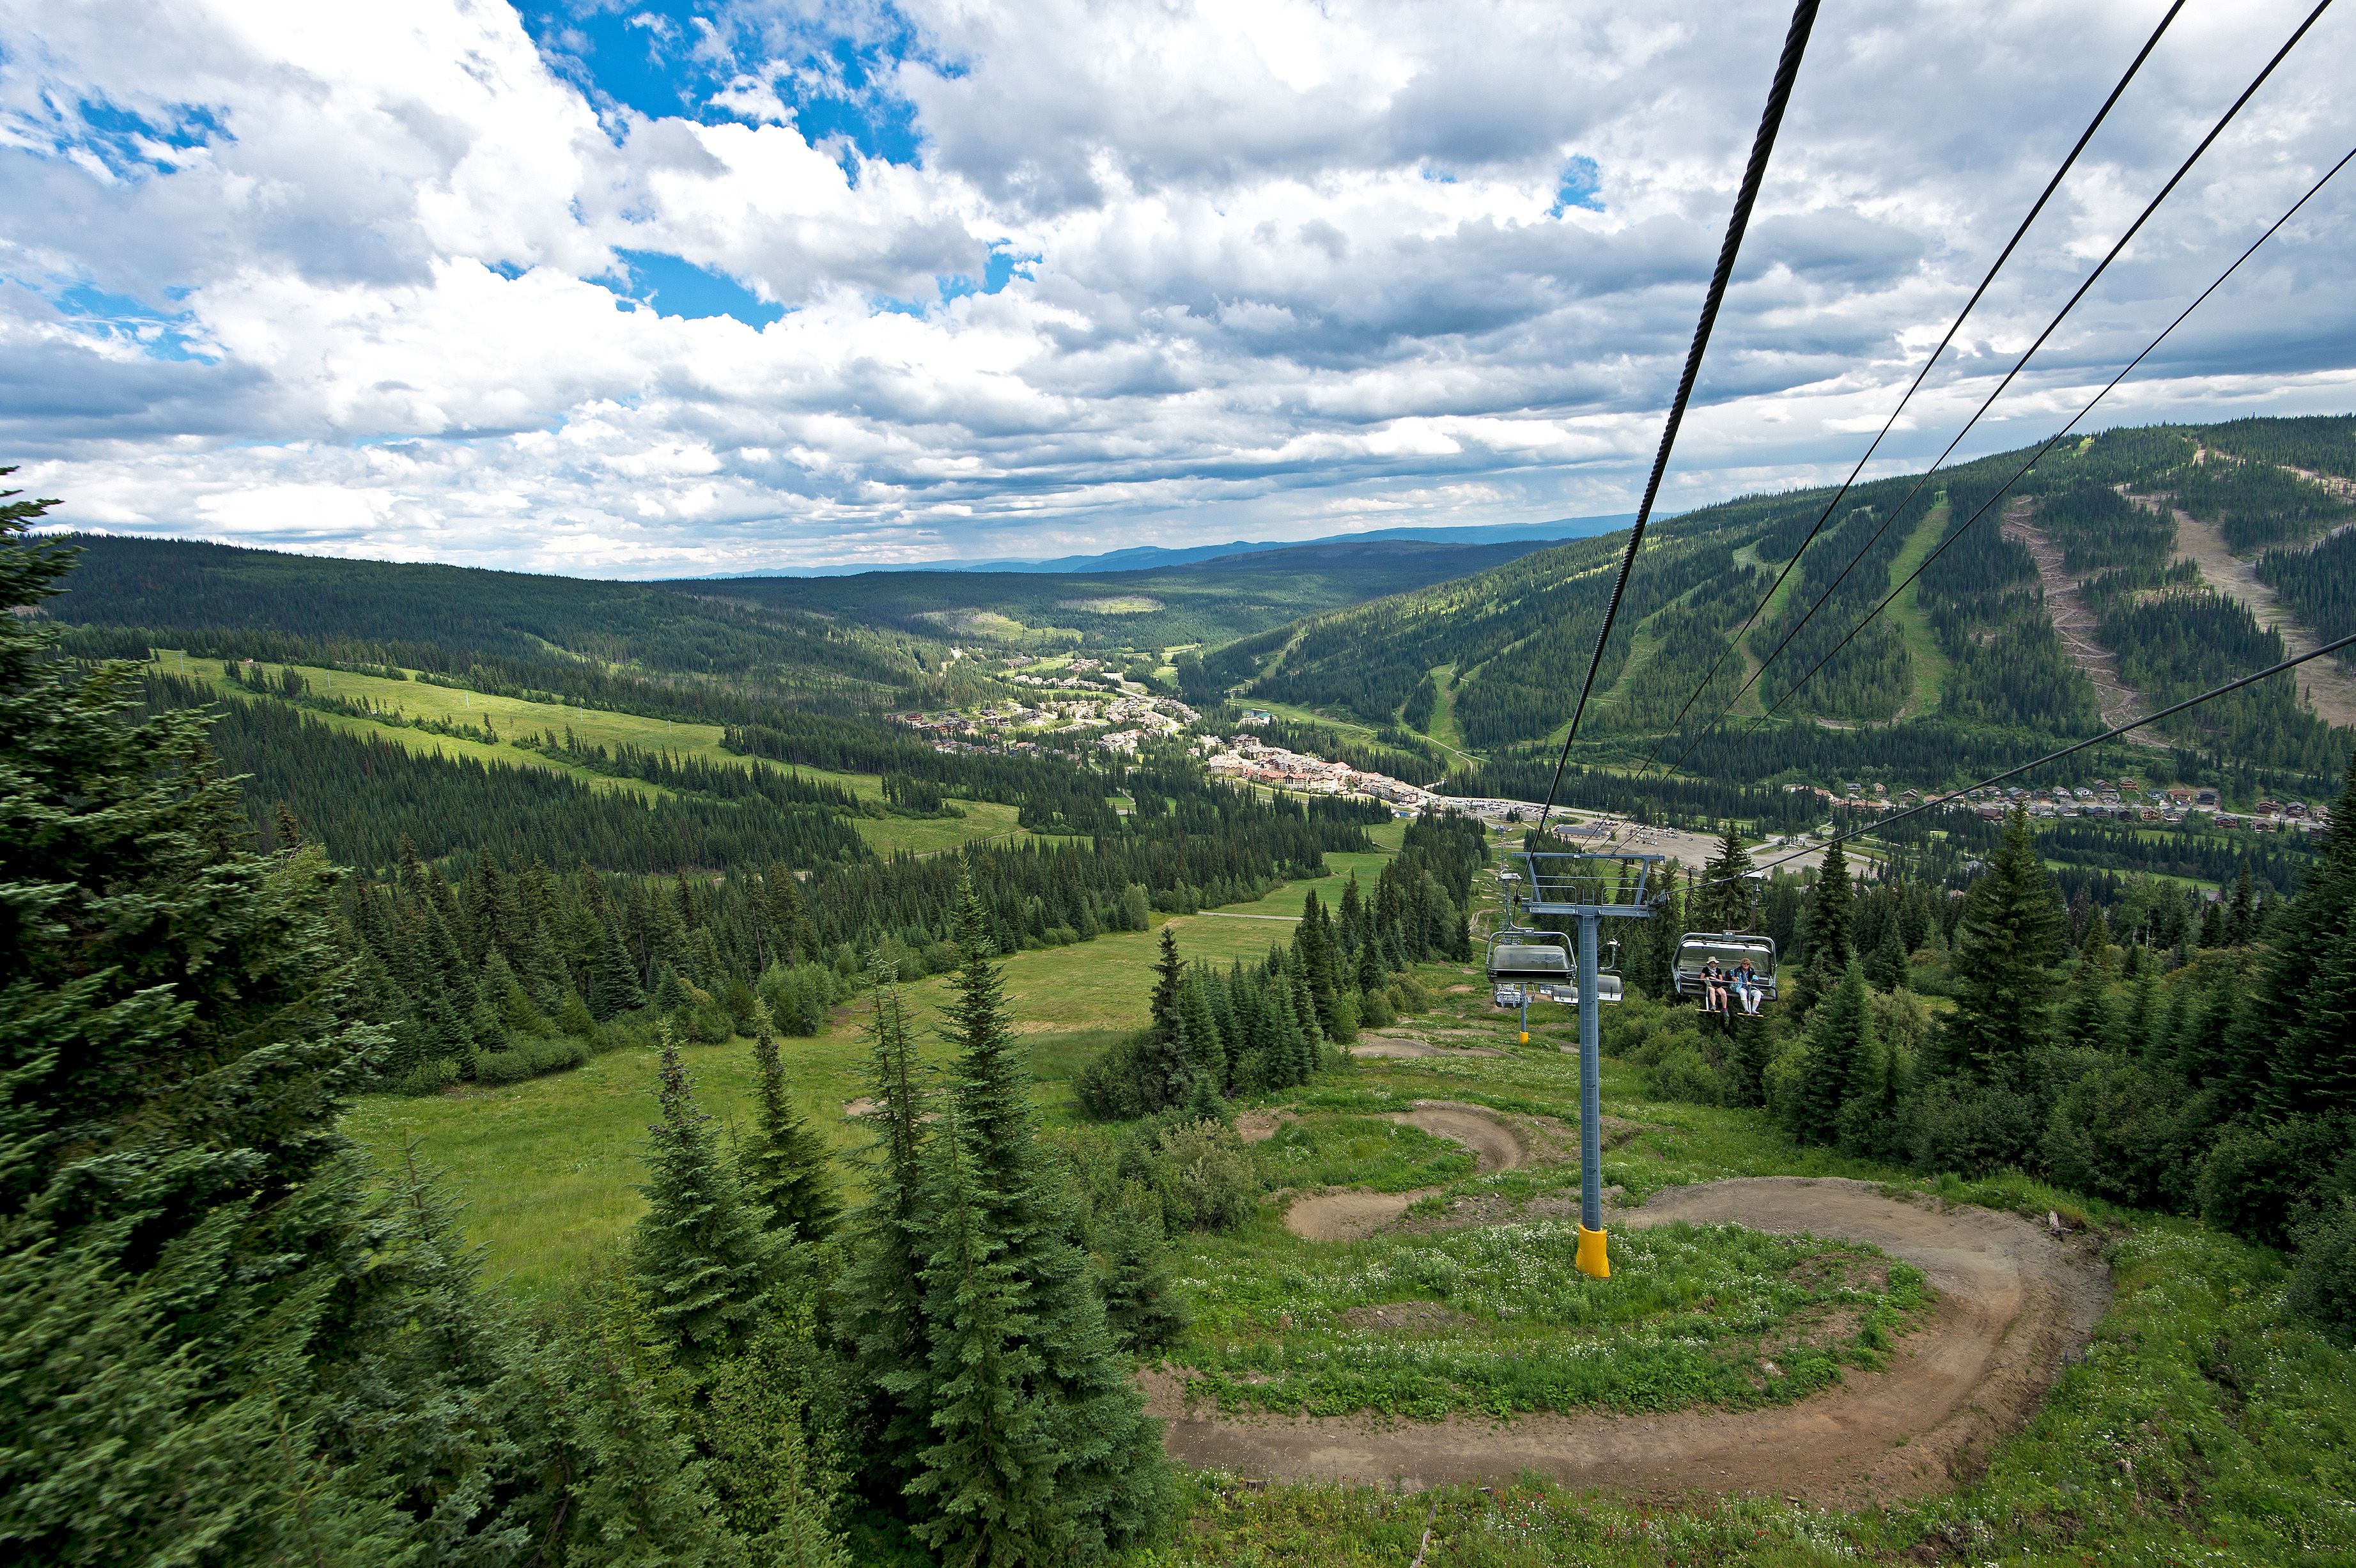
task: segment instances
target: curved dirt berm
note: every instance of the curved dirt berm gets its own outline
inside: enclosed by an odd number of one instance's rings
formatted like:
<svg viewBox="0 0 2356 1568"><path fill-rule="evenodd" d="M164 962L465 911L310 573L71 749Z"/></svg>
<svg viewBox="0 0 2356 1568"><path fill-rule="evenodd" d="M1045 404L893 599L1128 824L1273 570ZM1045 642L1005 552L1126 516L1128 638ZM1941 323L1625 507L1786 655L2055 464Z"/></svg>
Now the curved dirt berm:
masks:
<svg viewBox="0 0 2356 1568"><path fill-rule="evenodd" d="M2087 1251L2014 1216L1925 1198L1890 1199L1872 1185L1840 1178L1740 1178L1661 1192L1642 1208L1613 1213L1612 1225L1631 1230L1670 1221L1726 1222L1870 1242L1920 1268L1939 1295L1927 1321L1900 1342L1880 1371L1848 1370L1842 1386L1794 1405L1737 1413L1701 1409L1660 1415L1541 1414L1502 1423L1462 1415L1430 1423L1386 1422L1370 1417L1221 1416L1207 1408L1187 1412L1175 1376L1148 1375L1151 1412L1167 1419L1167 1451L1183 1463L1262 1477L1424 1485L1511 1479L1528 1469L1573 1486L1663 1500L1699 1493L1753 1493L1831 1505L1934 1493L1977 1470L1993 1444L2032 1414L2066 1357L2083 1346L2110 1300L2107 1269Z"/></svg>
<svg viewBox="0 0 2356 1568"><path fill-rule="evenodd" d="M1349 1189L1295 1197L1284 1214L1286 1227L1306 1240L1323 1241L1358 1240L1373 1234L1399 1219L1413 1203L1439 1188L1387 1194ZM1483 1107L1458 1101L1422 1101L1411 1112L1392 1113L1387 1119L1462 1144L1474 1155L1477 1174L1516 1167L1527 1157L1521 1141L1496 1113Z"/></svg>

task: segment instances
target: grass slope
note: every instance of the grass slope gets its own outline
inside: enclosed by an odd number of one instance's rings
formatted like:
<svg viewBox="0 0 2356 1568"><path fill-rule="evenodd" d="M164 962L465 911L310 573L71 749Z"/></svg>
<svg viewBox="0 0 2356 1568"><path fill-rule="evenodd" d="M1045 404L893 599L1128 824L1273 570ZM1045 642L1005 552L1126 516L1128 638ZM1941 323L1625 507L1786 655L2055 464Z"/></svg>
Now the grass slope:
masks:
<svg viewBox="0 0 2356 1568"><path fill-rule="evenodd" d="M623 1049L552 1077L428 1099L374 1097L359 1101L346 1119L345 1130L382 1160L396 1159L407 1139L421 1140L423 1158L445 1171L466 1201L468 1239L488 1247L488 1272L527 1296L555 1294L589 1256L621 1235L644 1207L637 1190L645 1129L652 1119L657 1061L652 1050ZM1031 1053L1038 1101L1055 1117L1066 1116L1070 1075L1119 1033L1143 1026L1159 931L1109 934L1089 942L1014 954L1004 965L1010 1006ZM1329 854L1326 878L1293 884L1260 901L1171 920L1184 956L1218 963L1258 961L1274 940L1290 940L1283 918L1297 916L1311 887L1331 901L1353 870L1369 884L1385 858L1381 854ZM843 1152L862 1147L865 1137L843 1108L864 1091L865 1052L850 1006L823 1036L782 1041L797 1107ZM743 1124L751 1101L751 1047L738 1042L682 1047L706 1106L725 1128ZM940 1055L935 1026L948 995L946 976L906 987L913 1018L930 1055ZM1394 823L1373 831L1395 843L1401 828Z"/></svg>
<svg viewBox="0 0 2356 1568"><path fill-rule="evenodd" d="M412 719L475 726L487 722L500 739L494 744L344 714L308 710L311 715L345 731L384 738L418 752L559 771L594 786L656 797L668 791L644 781L598 774L513 742L568 729L584 744L667 751L734 766L768 768L777 765L729 753L721 746L723 726L667 720L612 710L531 701L439 685L295 664L316 695L378 703ZM858 818L852 825L876 853L936 853L985 838L1028 835L1016 824L1017 808L994 802L959 801L960 818ZM225 695L251 697L253 693L224 675L218 659L191 659L176 650L157 650L155 668L203 679ZM799 768L781 770L844 787L864 800L882 800L882 782L879 777Z"/></svg>

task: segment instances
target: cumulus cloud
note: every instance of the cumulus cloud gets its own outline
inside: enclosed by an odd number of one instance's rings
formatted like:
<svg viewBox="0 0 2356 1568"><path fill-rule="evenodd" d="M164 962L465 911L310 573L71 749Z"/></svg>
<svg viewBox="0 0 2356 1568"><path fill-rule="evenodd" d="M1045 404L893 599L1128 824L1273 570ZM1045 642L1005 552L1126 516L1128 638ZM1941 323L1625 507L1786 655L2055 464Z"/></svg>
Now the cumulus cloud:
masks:
<svg viewBox="0 0 2356 1568"><path fill-rule="evenodd" d="M0 447L74 524L357 554L629 575L1023 553L1626 510L1655 441L1787 14L1763 0L1672 9L1534 0L1204 0L1183 7L926 0L418 1L402 6L0 2ZM2158 16L2154 0L2049 5L1864 0L1822 18L1666 494L1679 507L1845 468ZM2047 431L2352 142L2356 112L2335 89L2356 48L2356 22L2329 16L1967 449ZM2305 9L2284 0L2190 8L1894 438L1891 466L1933 454ZM2356 295L2342 267L2356 193L2329 193L2117 399L2115 420L2349 407L2356 364Z"/></svg>

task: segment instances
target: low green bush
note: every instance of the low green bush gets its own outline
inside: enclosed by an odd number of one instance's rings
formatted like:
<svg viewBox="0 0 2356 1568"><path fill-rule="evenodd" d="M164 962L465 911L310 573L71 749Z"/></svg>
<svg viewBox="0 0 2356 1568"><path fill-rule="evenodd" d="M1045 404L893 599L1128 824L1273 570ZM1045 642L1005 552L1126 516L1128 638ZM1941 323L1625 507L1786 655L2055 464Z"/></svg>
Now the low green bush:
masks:
<svg viewBox="0 0 2356 1568"><path fill-rule="evenodd" d="M399 1092L413 1096L429 1096L442 1093L459 1079L458 1064L453 1059L445 1057L434 1058L416 1064L398 1081Z"/></svg>
<svg viewBox="0 0 2356 1568"><path fill-rule="evenodd" d="M1250 1215L1260 1188L1251 1153L1231 1124L1209 1118L1169 1127L1158 1138L1154 1176L1165 1219L1175 1227L1225 1230L1239 1224Z"/></svg>
<svg viewBox="0 0 2356 1568"><path fill-rule="evenodd" d="M480 1051L476 1058L476 1079L481 1084L497 1086L521 1081L536 1075L528 1052L523 1050Z"/></svg>
<svg viewBox="0 0 2356 1568"><path fill-rule="evenodd" d="M2356 1207L2343 1202L2339 1210L2310 1230L2287 1289L2286 1305L2343 1346L2356 1343Z"/></svg>

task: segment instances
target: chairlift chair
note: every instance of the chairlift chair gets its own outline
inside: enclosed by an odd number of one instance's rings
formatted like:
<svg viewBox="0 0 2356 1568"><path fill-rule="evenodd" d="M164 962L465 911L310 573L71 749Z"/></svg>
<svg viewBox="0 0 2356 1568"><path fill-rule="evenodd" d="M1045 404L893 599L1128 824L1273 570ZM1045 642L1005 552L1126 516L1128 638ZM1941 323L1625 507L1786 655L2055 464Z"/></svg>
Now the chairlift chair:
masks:
<svg viewBox="0 0 2356 1568"><path fill-rule="evenodd" d="M1488 978L1494 985L1542 985L1568 981L1576 984L1576 966L1568 937L1561 933L1508 927L1495 931L1488 940L1484 963Z"/></svg>
<svg viewBox="0 0 2356 1568"><path fill-rule="evenodd" d="M1738 964L1748 960L1755 974L1754 983L1762 1001L1776 1001L1778 994L1777 950L1774 940L1764 934L1746 932L1686 932L1681 939L1674 961L1675 985L1678 994L1707 1004L1707 983L1702 972L1705 963L1715 957L1721 971L1730 977Z"/></svg>

